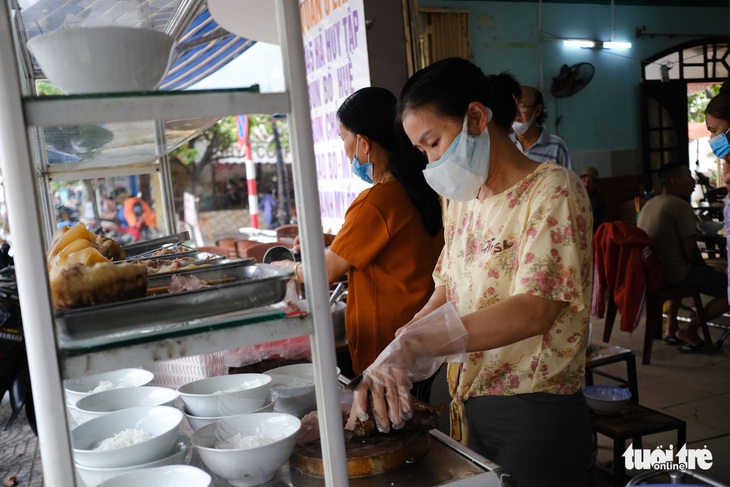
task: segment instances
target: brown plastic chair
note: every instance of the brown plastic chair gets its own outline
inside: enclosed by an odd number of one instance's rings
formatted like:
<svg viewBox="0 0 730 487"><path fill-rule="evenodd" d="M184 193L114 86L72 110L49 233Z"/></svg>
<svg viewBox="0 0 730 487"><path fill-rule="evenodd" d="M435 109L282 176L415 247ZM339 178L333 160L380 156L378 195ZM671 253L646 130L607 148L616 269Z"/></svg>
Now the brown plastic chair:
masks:
<svg viewBox="0 0 730 487"><path fill-rule="evenodd" d="M254 242L254 245L247 246L247 247L244 251L245 255L239 254L239 257L255 258L256 262L261 263L263 262L263 258L266 252L271 248L277 246L282 246L281 242L268 242L264 243L258 242Z"/></svg>
<svg viewBox="0 0 730 487"><path fill-rule="evenodd" d="M242 239L237 241L235 245L236 251L236 257L246 258L248 249L257 245L261 243L257 241L253 240Z"/></svg>
<svg viewBox="0 0 730 487"><path fill-rule="evenodd" d="M215 246L220 247L226 249L227 253L226 254L229 258L233 258L237 257L237 253L236 246L237 242L241 239L234 237L225 237L219 239L215 241Z"/></svg>
<svg viewBox="0 0 730 487"><path fill-rule="evenodd" d="M299 234L298 224L289 224L280 226L275 229L276 235L277 240L285 239L289 239L294 240Z"/></svg>

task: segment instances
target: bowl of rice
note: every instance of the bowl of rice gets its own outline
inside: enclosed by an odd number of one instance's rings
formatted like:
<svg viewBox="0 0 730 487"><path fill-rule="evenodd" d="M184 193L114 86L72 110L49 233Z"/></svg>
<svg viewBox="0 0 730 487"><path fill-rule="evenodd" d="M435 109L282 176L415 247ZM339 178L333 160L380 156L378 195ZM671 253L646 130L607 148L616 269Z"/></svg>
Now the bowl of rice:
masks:
<svg viewBox="0 0 730 487"><path fill-rule="evenodd" d="M172 465L182 465L186 464L186 458L189 451L190 443L189 437L179 432L177 438L172 448L163 458L146 463L124 467L96 468L75 464L76 471L87 487L96 487L113 478L123 474L137 470Z"/></svg>
<svg viewBox="0 0 730 487"><path fill-rule="evenodd" d="M263 406L259 408L241 413L235 413L230 415L226 415L214 417L202 417L190 415L187 411L184 411L185 418L194 432L203 427L214 422L218 421L237 414L247 414L263 412L273 412L278 396L277 392L273 390L269 390L267 397L264 402ZM228 399L235 401L235 399Z"/></svg>
<svg viewBox="0 0 730 487"><path fill-rule="evenodd" d="M233 486L244 487L262 484L272 479L289 459L294 449L296 434L301 426L300 420L294 416L283 413L272 412L247 414L232 416L200 428L191 438L191 443L196 449L202 461L209 471L225 479Z"/></svg>
<svg viewBox="0 0 730 487"><path fill-rule="evenodd" d="M67 403L73 406L82 398L94 393L116 389L142 386L150 384L154 378L154 374L146 370L137 368L126 368L73 379L64 380L64 387Z"/></svg>
<svg viewBox="0 0 730 487"><path fill-rule="evenodd" d="M171 451L178 437L178 431L183 419L183 413L179 409L168 406L147 406L130 408L116 411L88 421L72 430L71 439L74 459L77 464L88 467L105 468L122 467L150 462L163 458Z"/></svg>
<svg viewBox="0 0 730 487"><path fill-rule="evenodd" d="M142 386L133 388L115 389L91 394L80 399L76 404L74 418L79 425L91 419L119 410L142 406L156 406L160 405L173 406L179 395L176 390L164 387L154 386Z"/></svg>
<svg viewBox="0 0 730 487"><path fill-rule="evenodd" d="M182 385L177 389L187 412L192 415L202 417L215 417L247 412L262 407L270 389L271 377L265 374L251 373L244 373L205 378Z"/></svg>

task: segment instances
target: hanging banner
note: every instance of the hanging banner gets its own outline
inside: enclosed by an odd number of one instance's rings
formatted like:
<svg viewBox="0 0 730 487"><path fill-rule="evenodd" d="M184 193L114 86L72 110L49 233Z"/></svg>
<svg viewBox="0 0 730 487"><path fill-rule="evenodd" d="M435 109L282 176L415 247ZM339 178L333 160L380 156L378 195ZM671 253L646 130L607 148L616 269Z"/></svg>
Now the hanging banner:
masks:
<svg viewBox="0 0 730 487"><path fill-rule="evenodd" d="M369 69L363 0L299 0L311 115L323 230L327 233L336 233L343 224L345 211L358 194L369 186L351 173L351 164L345 154L342 141L339 136L339 124L336 113L342 102L353 92L370 85Z"/></svg>

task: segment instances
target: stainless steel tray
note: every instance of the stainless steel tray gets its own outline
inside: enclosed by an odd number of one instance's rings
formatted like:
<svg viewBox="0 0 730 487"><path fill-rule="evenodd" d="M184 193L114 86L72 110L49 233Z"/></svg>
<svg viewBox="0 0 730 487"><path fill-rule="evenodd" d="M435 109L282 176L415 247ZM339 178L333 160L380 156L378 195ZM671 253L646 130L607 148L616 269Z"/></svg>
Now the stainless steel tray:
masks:
<svg viewBox="0 0 730 487"><path fill-rule="evenodd" d="M117 262L138 263L148 264L150 276L158 274L157 268L161 265L171 264L176 260L181 260L183 265L204 265L218 261L229 260L226 256L205 252L200 252L194 251L194 252L171 255L166 255L155 257L139 259L133 259ZM156 267L152 267L153 262L160 264Z"/></svg>
<svg viewBox="0 0 730 487"><path fill-rule="evenodd" d="M234 259L225 259L208 261L196 261L188 265L195 265L195 267L183 269L174 272L160 273L152 274L148 275L148 290L152 288L169 286L172 277L176 275L183 276L191 275L203 280L211 282L226 280L235 281L244 280L248 278L248 270L244 267L255 265L256 258Z"/></svg>
<svg viewBox="0 0 730 487"><path fill-rule="evenodd" d="M262 264L239 266L241 280L200 289L173 294L158 294L142 298L71 310L56 313L56 322L59 332L70 338L86 338L124 330L141 330L150 325L174 323L273 304L284 299L288 280L293 276L293 271Z"/></svg>
<svg viewBox="0 0 730 487"><path fill-rule="evenodd" d="M122 247L126 254L131 256L141 254L151 250L153 250L165 244L183 243L191 239L189 232L185 231L179 233L158 238L140 242L137 242L122 246Z"/></svg>
<svg viewBox="0 0 730 487"><path fill-rule="evenodd" d="M175 259L181 257L190 255L198 252L197 249L181 244L177 243L175 244L167 244L159 245L142 253L131 255L127 255L123 261L117 261L120 262L139 261L157 259ZM168 253L157 255L151 255L157 252L168 248L176 248L175 252Z"/></svg>

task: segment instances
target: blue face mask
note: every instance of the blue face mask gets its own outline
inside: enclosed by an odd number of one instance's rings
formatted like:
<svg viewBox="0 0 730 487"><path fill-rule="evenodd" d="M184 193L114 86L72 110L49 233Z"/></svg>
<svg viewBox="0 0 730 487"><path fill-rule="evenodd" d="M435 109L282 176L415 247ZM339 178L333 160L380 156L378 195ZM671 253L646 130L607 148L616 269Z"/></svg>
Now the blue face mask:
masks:
<svg viewBox="0 0 730 487"><path fill-rule="evenodd" d="M730 153L730 143L727 138L727 133L730 129L729 129L723 133L713 137L709 139L709 143L713 152L718 158L722 158Z"/></svg>
<svg viewBox="0 0 730 487"><path fill-rule="evenodd" d="M373 183L372 177L373 173L373 164L369 162L364 164L361 164L357 156L357 148L356 150L356 154L353 159L352 168L352 172L365 182L371 184Z"/></svg>

